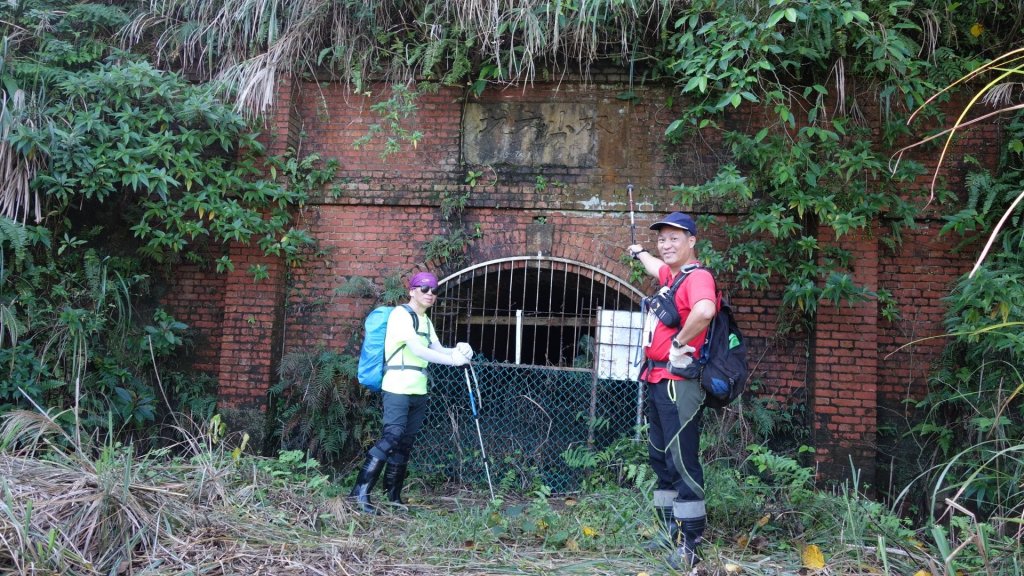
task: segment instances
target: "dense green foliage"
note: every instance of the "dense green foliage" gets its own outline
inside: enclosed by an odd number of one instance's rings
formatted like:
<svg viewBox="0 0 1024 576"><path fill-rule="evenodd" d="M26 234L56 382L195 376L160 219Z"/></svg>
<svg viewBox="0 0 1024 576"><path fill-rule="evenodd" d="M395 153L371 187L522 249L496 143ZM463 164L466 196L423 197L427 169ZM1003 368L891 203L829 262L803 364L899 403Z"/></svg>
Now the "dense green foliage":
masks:
<svg viewBox="0 0 1024 576"><path fill-rule="evenodd" d="M872 293L851 280L848 251L819 245L821 236L874 235L895 250L928 195L908 193L905 185L921 174L920 164L904 160L890 176L889 156L896 141L912 134L905 122L911 111L939 89L974 68L991 53L1017 46L1021 21L1021 7L1000 2L949 3L936 0L885 2L806 0L672 2L667 0L495 3L485 11L476 1L429 0L373 3L305 1L251 6L239 0L205 3L169 0L151 3L131 28L138 32L145 22L170 22L153 43L139 32L132 37L167 61L238 88L241 108L260 110L268 104L265 87L269 76L282 73L336 75L363 91L372 80L387 79L398 87L393 98L380 104L388 128L387 151L422 138L402 128L400 111L410 108L409 90L402 82L417 79L427 90L436 83L463 87L476 94L490 87L549 77L609 63L630 69L634 82L669 82L680 89L672 108L678 115L665 134L670 143L692 131L719 131L733 154L717 176L702 185L677 188L681 205L701 205L713 199L749 214L727 229L731 243L706 252L708 262L734 275L739 289L780 289L784 306L805 326L821 301L836 304L878 297L882 316L891 321L899 315L886 287ZM754 130L724 124L725 112L751 108ZM454 252L443 237L428 247L431 257ZM927 122L943 121L932 105L918 115ZM467 175L479 174L488 167L467 167ZM622 98L635 101L638 93L630 89ZM456 249L470 240L454 237Z"/></svg>
<svg viewBox="0 0 1024 576"><path fill-rule="evenodd" d="M1012 517L1019 514L1024 495L1024 466L1020 466L1024 428L1024 308L1024 234L1020 225L1020 211L1009 213L1010 226L997 237L996 248L973 277L963 277L947 299L946 325L950 342L932 379L931 393L916 405L926 416L912 428L914 438L930 449L923 451L927 465L934 466L934 487L930 496L933 513L941 510L944 498L960 501L985 517ZM1018 116L1010 125L1010 145L997 172L978 171L968 179L968 199L960 211L947 217L946 231L952 232L962 228L990 230L1003 214L999 209L1013 201L1022 191L1024 162L1019 144L1024 136L1024 119Z"/></svg>
<svg viewBox="0 0 1024 576"><path fill-rule="evenodd" d="M312 241L304 232L290 227L291 211L330 176L330 167L321 171L317 158L262 158L263 150L250 123L213 97L210 87L191 84L178 75L158 70L141 58L121 51L112 44L114 33L129 20L119 8L96 4L37 2L0 6L9 51L0 71L7 101L28 103L4 113L5 153L16 160L32 159L37 170L28 181L31 194L5 199L5 214L41 214L39 223L22 226L9 219L0 220L0 361L0 410L33 402L49 408L79 407L76 416L89 429L124 426L139 429L154 421L168 392L192 407L209 407L201 378L190 385L168 363L185 342L187 327L149 302L154 284L160 283L164 268L186 258L194 262L212 261L218 271L233 269L226 247L229 242L253 243L293 264ZM158 387L161 369L171 386L165 391ZM266 272L255 266L249 270L256 280Z"/></svg>
<svg viewBox="0 0 1024 576"><path fill-rule="evenodd" d="M361 387L353 385L356 377L358 352L343 354L328 350L320 350L313 352L293 352L284 357L279 368L280 381L270 389L271 412L280 424L275 441L289 449L300 449L309 454L318 454L324 463L336 467L357 452L379 432L379 410L376 406L376 398Z"/></svg>
<svg viewBox="0 0 1024 576"><path fill-rule="evenodd" d="M668 45L675 58L666 62L666 70L692 102L668 129L669 139L690 128L721 130L735 160L704 185L676 187L682 205L702 205L716 199L728 209L746 208L747 213L737 224L725 226L732 245L705 251L711 263L734 274L739 288L762 290L781 285L783 305L796 314L783 316L810 321L819 302L841 303L881 297L883 314L891 319L896 315L894 303L883 293L871 293L851 280L849 251L822 244L821 237L883 233L883 222L891 229L881 240L894 249L899 244L901 229L913 226L918 203L903 191L922 171L913 161L900 164L895 174L889 174L886 145L907 131L899 121L934 90L935 68L919 56L924 38L910 2L868 7L854 2L772 2L766 10L750 5L709 18L710 2L694 2L677 21ZM720 126L723 111L756 105L765 119L749 131ZM882 109L882 130L864 115L866 109Z"/></svg>
<svg viewBox="0 0 1024 576"><path fill-rule="evenodd" d="M632 84L621 98L635 102L640 82L668 83L677 89L666 139L667 155L681 138L710 135L729 146L721 171L704 184L676 188L681 205L714 205L741 215L724 225L729 244L702 248L709 264L728 275L739 290L777 291L788 313L784 330L807 331L818 308L877 297L882 320L896 320L899 307L885 287L872 292L852 280L849 251L822 244L822 238L874 237L894 251L934 191L931 213L944 216L946 233L963 235L967 247L991 231L1021 191L1022 128L1014 122L997 172L971 168L965 190L909 188L923 169L905 158L890 175L890 155L896 147L950 121L939 110L952 93L928 102L908 126L909 114L939 90L994 56L1020 49L1024 6L1004 1L644 0L494 2L486 11L474 0L293 1L279 2L168 0L109 3L38 0L0 4L0 28L4 33L0 167L5 167L0 236L0 410L32 400L56 409L80 404L74 415L90 426L140 429L155 419L161 405L158 375L187 339L186 327L149 302L163 268L185 258L230 271L225 242L252 242L293 262L311 242L304 232L290 228L290 210L331 177L315 158L260 159L262 148L238 110L259 113L269 105L281 74L343 78L362 91L378 80L403 87L376 108L382 119L366 138L382 137L386 153L429 137L406 129L401 121L415 110L412 79L466 88L467 96L500 86L611 64L632 71ZM921 448L908 492L930 494L928 511L936 518L949 511L945 497L994 521L975 532L1008 535L1021 515L1022 355L1021 209L1018 205L979 274L962 280L947 300L951 345L909 430ZM348 372L343 358L322 355L289 358L293 369L274 391L295 401L284 409L289 427L281 440L336 457L361 431L336 429L361 421L333 404L346 398L336 383ZM804 490L808 474L796 461L755 446L734 480L737 492L754 486L758 501L815 509L821 503ZM428 258L455 264L477 231L464 230L465 194L441 198L449 231L426 247ZM580 466L610 465L607 482L643 479L640 469L612 463L621 453L568 455ZM210 408L186 378L163 372L180 400ZM1022 61L1014 56L979 82L1019 80ZM974 531L955 513L952 536L937 528L931 534L939 548ZM872 508L887 537L905 539L905 528ZM785 495L759 484L763 473L784 474ZM725 495L715 506L731 512L748 503ZM987 92L1005 106L1015 93L1011 87ZM489 167L467 167L466 183L472 186ZM759 409L751 419L764 430L777 426ZM847 518L852 523L867 505L857 498ZM301 383L311 382L321 394L306 399Z"/></svg>

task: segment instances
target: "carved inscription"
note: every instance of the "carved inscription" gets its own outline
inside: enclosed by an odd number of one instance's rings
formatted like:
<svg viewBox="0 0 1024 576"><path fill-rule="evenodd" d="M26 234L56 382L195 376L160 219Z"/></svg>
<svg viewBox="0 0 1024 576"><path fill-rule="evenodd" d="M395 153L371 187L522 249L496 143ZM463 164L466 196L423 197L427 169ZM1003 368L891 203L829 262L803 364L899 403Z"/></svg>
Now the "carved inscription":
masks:
<svg viewBox="0 0 1024 576"><path fill-rule="evenodd" d="M472 103L467 105L463 128L463 155L467 163L485 165L507 164L521 166L554 165L570 167L592 167L597 165L596 123L597 113L592 104L562 103Z"/></svg>

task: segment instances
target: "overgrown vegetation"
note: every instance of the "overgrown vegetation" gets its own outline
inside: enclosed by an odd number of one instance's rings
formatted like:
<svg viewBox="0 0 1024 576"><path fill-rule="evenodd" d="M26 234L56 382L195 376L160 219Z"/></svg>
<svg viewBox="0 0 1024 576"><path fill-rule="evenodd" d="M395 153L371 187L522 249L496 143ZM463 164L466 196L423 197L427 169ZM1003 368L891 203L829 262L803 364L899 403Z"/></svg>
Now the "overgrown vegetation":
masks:
<svg viewBox="0 0 1024 576"><path fill-rule="evenodd" d="M274 428L268 445L273 446L279 444L286 449L301 449L338 471L355 456L361 455L363 447L378 438L380 422L379 397L369 392L357 383L357 375L361 326L356 327L357 332L347 339L347 345L340 351L322 349L293 351L284 356L278 369L279 382L270 388L268 414ZM336 290L339 295L369 299L371 306L402 304L409 296L401 272L388 275L379 286L365 277L354 276Z"/></svg>
<svg viewBox="0 0 1024 576"><path fill-rule="evenodd" d="M978 66L988 52L1014 46L1020 19L1003 12L1018 10L992 1L950 8L941 1L864 2L823 0L754 2L635 0L627 2L496 2L486 9L477 2L425 0L417 2L342 3L294 2L281 11L268 4L252 10L233 0L214 4L167 0L151 2L134 20L131 38L143 42L145 25L166 25L157 42L142 44L164 60L237 88L239 108L260 111L269 104L275 75L304 75L308 70L337 75L362 93L371 80L389 82L397 92L379 110L390 133L385 153L407 139L413 144L420 138L401 127L401 115L411 107L409 82L426 79L422 86L468 86L469 92L589 69L592 65L612 63L632 71L634 81L675 83L681 96L673 105L679 116L667 129L669 143L691 131L720 131L734 159L704 185L678 187L678 200L685 206L716 200L750 210L740 222L724 226L733 244L703 253L711 265L734 274L740 289L781 289L784 306L798 321L783 328L801 330L811 321L819 302L840 303L879 297L885 318L896 319L899 309L884 288L876 293L856 284L849 273L850 253L840 247L818 245L827 229L837 240L851 234L881 234L881 241L895 250L924 199L903 193L921 172L921 165L905 160L889 175L887 149L910 132L903 120L939 88ZM429 245L430 255L450 256L468 241L456 229ZM756 109L754 127L733 128L722 122L725 111ZM941 122L937 107L929 106L919 116Z"/></svg>
<svg viewBox="0 0 1024 576"><path fill-rule="evenodd" d="M0 438L0 537L0 562L22 573L47 570L98 576L119 568L155 574L215 568L235 572L263 569L281 573L301 567L311 571L342 571L353 574L435 574L496 572L582 574L664 573L662 554L642 552L639 543L652 537L658 526L646 494L654 483L651 474L610 477L577 494L556 496L542 485L526 495L501 489L495 501L483 501L481 492L427 486L415 479L406 495L412 509L388 509L379 517L357 513L342 496L345 490L319 471L319 464L298 450L283 451L271 459L249 455L244 438L225 430L215 417L207 426L184 420L178 430L179 444L141 454L130 446L77 441L46 414L17 411L6 415ZM814 469L754 444L743 462L714 462L708 467L709 507L712 528L701 574L779 574L822 569L835 573L940 574L945 552L883 506L861 494L855 477L833 494L813 489ZM1017 573L1024 559L1013 537L984 532L984 547L965 549L955 567L999 574ZM598 469L645 470L643 443L624 441L597 455ZM707 429L705 441L717 445L733 429L715 424ZM953 522L961 538L979 527Z"/></svg>
<svg viewBox="0 0 1024 576"><path fill-rule="evenodd" d="M1024 294L1020 282L1024 277L1024 263L1020 256L1024 238L1020 226L1021 211L1012 204L1021 195L1024 125L1019 113L1008 126L1010 143L996 172L976 171L968 179L968 196L962 210L947 217L944 233L962 233L966 230L994 231L997 219L1007 218L1012 226L999 235L993 251L971 275L962 277L946 300L948 309L945 320L949 341L939 365L932 375L930 393L913 406L923 414L904 434L921 447L920 475L901 496L925 508L933 520L951 523L946 532L969 532L981 540L998 535L1020 537L1019 517L1024 513L1024 493L1021 488L1024 471L1020 456L1024 434L1024 375L1020 369L1024 364ZM915 486L929 486L925 502L910 497ZM991 523L976 524L976 518L988 519Z"/></svg>
<svg viewBox="0 0 1024 576"><path fill-rule="evenodd" d="M1024 128L1014 119L998 170L968 169L963 198L939 179L933 195L906 193L923 168L905 158L891 175L888 153L921 126L948 123L934 94L997 53L1006 53L986 90L989 101L1019 108L1021 6L1015 3L851 0L526 2L422 1L265 2L170 0L111 3L34 0L0 4L2 107L0 117L0 413L37 404L53 417L13 413L52 432L71 431L40 460L40 446L22 437L6 441L1 533L8 565L72 573L104 572L162 550L154 525L187 530L218 501L213 517L239 529L254 526L239 515L278 486L321 494L330 488L293 453L271 462L243 460L212 441L142 456L152 424L183 406L204 417L213 412L207 384L178 371L174 356L190 336L186 326L152 303L163 272L182 260L230 271L227 242L256 243L267 254L295 262L310 248L310 236L291 227L292 211L330 179L332 164L292 153L268 160L247 117L266 110L283 75L341 78L361 92L377 81L397 86L396 97L375 109L383 119L367 136L385 138L385 154L424 138L401 123L414 107L413 78L464 88L469 93L614 63L633 72L633 82L666 81L678 88L666 146L687 135L717 133L732 156L708 182L675 190L684 206L715 202L746 215L724 226L731 243L701 252L711 266L730 275L741 290L779 290L794 332L808 329L818 306L878 298L881 317L895 320L899 306L884 288L872 293L851 279L849 251L820 243L820 238L874 237L894 251L926 201L946 214L944 231L974 240L1009 222L979 273L962 280L947 300L950 346L906 433L925 449L906 486L929 497L915 501L919 530L863 497L856 476L837 494L816 493L799 452L780 453L765 431L791 424L757 405L738 422L740 451L712 455L731 465L711 468L709 503L720 549L737 544L739 563L751 571L766 566L759 554L799 556L815 543L846 572L867 565L886 571L1020 573L1022 391L1020 322L1024 321L1019 200ZM529 501L506 509L476 508L425 514L408 543L453 552L443 570L483 561L476 551L508 553L507 540L530 542L544 551L617 553L632 543L631 523L645 511L633 496L648 481L637 446L621 443L602 453L572 453L566 458L593 471L586 498L557 510L541 486ZM363 416L343 408L353 398L339 382L352 371L343 357L320 352L282 362L282 443L339 460L362 435ZM11 506L47 499L45 494L14 490L68 470L84 470L99 493L72 492L83 501L104 502L61 526L62 512ZM321 507L305 502L264 511L267 533L233 533L244 545L299 541L337 517L295 515ZM465 231L460 217L469 193L463 189L440 198L448 231L425 247L427 260L456 267L476 232ZM135 490L141 479L180 475L195 483ZM83 448L82 432L109 438L101 447ZM326 544L320 566L335 567L337 550ZM97 537L78 542L84 532L62 528L95 525ZM725 122L725 112L752 117L749 126ZM268 272L257 264L247 271L258 281ZM508 564L548 570L512 557ZM470 188L482 174L469 171Z"/></svg>
<svg viewBox="0 0 1024 576"><path fill-rule="evenodd" d="M203 380L182 378L173 359L189 335L187 327L152 302L153 287L164 282L165 272L182 260L229 272L234 266L226 249L230 242L255 243L267 254L295 263L313 241L304 231L292 228L293 210L330 177L333 164L293 155L268 159L250 123L215 98L209 86L190 84L182 76L156 69L143 58L118 49L111 41L130 16L118 6L67 2L8 3L0 7L7 51L0 70L5 100L19 105L6 107L0 119L4 129L5 176L13 179L3 198L2 212L12 218L0 218L0 411L36 405L60 409L76 405L76 425L140 440L168 405L210 411ZM248 271L257 281L266 275L265 267L251 265ZM173 386L160 387L160 374Z"/></svg>
<svg viewBox="0 0 1024 576"><path fill-rule="evenodd" d="M471 231L464 220L465 209L471 194L471 190L457 189L451 192L441 192L440 203L440 210L443 223L442 233L435 236L424 245L425 260L436 268L437 273L442 276L458 271L468 263L467 251L473 241L480 239L484 233L478 223Z"/></svg>

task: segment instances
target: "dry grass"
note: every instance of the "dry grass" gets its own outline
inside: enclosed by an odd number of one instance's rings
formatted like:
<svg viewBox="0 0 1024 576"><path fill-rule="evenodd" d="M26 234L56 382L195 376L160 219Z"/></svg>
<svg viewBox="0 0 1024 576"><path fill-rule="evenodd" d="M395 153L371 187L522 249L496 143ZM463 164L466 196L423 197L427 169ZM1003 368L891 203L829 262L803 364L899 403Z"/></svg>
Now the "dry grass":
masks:
<svg viewBox="0 0 1024 576"><path fill-rule="evenodd" d="M343 495L328 495L336 487L303 463L239 455L231 438L220 438L217 426L197 426L187 422L173 431L178 440L171 447L140 456L124 445L76 448L72 435L55 424L56 417L31 411L6 414L0 439L0 573L57 574L76 576L186 574L304 575L578 574L601 575L671 574L661 552L643 553L636 542L652 535L644 520L645 499L635 491L592 495L584 498L508 499L499 507L489 506L485 491L456 488L444 493L425 493L422 484L411 485L412 511L388 508L378 517L357 513ZM708 545L696 575L883 574L876 552L862 547L854 554L835 554L821 571L803 570L797 543L781 548L760 536L744 547ZM554 546L524 526L540 517L577 530L587 523L608 539L584 542L581 536ZM888 553L901 555L900 568L940 564L911 558L895 548ZM737 542L736 535L716 533L714 523L708 536L716 542ZM601 525L601 519L620 522L618 527Z"/></svg>
<svg viewBox="0 0 1024 576"><path fill-rule="evenodd" d="M259 115L274 103L275 90L283 77L330 72L358 85L372 78L389 83L403 83L431 72L421 67L436 65L436 58L453 59L452 53L425 56L417 51L438 49L446 42L464 43L493 61L499 69L493 80L513 84L534 81L538 67L563 72L577 71L585 77L594 61L608 57L626 60L635 53L645 54L667 22L679 0L633 0L610 2L587 0L577 3L556 4L535 0L424 0L416 2L385 0L363 4L301 0L286 3L279 0L151 0L121 34L127 45L148 44L158 62L170 63L204 79L214 79L228 86L240 111ZM334 66L324 66L324 49L334 50Z"/></svg>
<svg viewBox="0 0 1024 576"><path fill-rule="evenodd" d="M0 566L9 566L19 574L159 574L184 573L321 574L357 574L373 572L374 563L362 561L375 546L364 539L324 535L317 524L327 519L341 520L349 512L331 508L328 501L312 493L288 489L265 472L244 464L217 446L203 454L189 451L189 447L211 446L195 439L149 456L135 456L128 447L106 447L94 458L85 458L82 450L66 449L68 438L55 426L52 419L25 411L8 415L3 431L0 471Z"/></svg>
<svg viewBox="0 0 1024 576"><path fill-rule="evenodd" d="M117 474L95 472L67 461L52 461L6 452L0 454L0 564L19 574L219 574L328 575L383 574L404 575L509 573L508 557L482 557L459 550L446 551L441 548L419 558L402 552L401 535L411 528L408 516L387 514L375 517L356 514L344 498L327 499L301 492L301 486L276 486L259 471L236 469L225 486L225 497L210 499L202 495L200 467L182 463L150 461L133 466L123 459L113 466ZM580 564L580 558L560 559L554 553L519 562L535 565L525 573L556 571L561 564ZM624 572L586 571L591 574Z"/></svg>
<svg viewBox="0 0 1024 576"><path fill-rule="evenodd" d="M34 129L36 121L26 100L31 99L31 95L22 90L15 90L13 94L0 90L0 182L0 216L25 223L31 213L34 223L42 222L42 204L38 192L31 190L30 183L44 164L42 155L36 150L32 150L27 155L16 151L9 143L9 136L22 124Z"/></svg>
<svg viewBox="0 0 1024 576"><path fill-rule="evenodd" d="M353 575L362 574L425 575L439 574L552 573L590 562L585 555L562 555L540 551L537 545L510 543L506 553L497 555L437 539L434 549L406 546L402 536L423 528L413 515L387 513L374 517L357 513L344 497L326 497L314 477L280 473L263 465L274 460L234 456L228 442L201 435L199 427L176 431L185 438L169 449L138 456L129 447L107 446L94 450L74 448L72 435L66 434L50 415L28 412L8 413L0 437L0 566L16 574L108 575L193 574ZM439 508L421 506L422 517L435 528L456 520L463 506L478 512L487 506L476 494L463 493L450 498L438 497ZM602 568L580 572L591 574L631 572ZM615 560L593 558L603 566L616 565Z"/></svg>
<svg viewBox="0 0 1024 576"><path fill-rule="evenodd" d="M452 540L450 526L488 507L478 493L432 494L414 515L386 513L375 517L357 514L343 497L325 498L302 491L301 485L277 484L257 469L239 467L221 477L224 498L210 498L200 468L175 459L129 464L122 459L111 476L63 463L1 452L0 563L20 574L133 575L180 574L327 575L556 574L621 575L670 573L659 554L647 555L632 547L615 550L550 550L531 538L506 538L498 550L469 541ZM743 551L708 549L709 557L697 573L701 576L733 573L742 567L743 574L795 574L800 560ZM878 573L845 562L831 565L833 574Z"/></svg>

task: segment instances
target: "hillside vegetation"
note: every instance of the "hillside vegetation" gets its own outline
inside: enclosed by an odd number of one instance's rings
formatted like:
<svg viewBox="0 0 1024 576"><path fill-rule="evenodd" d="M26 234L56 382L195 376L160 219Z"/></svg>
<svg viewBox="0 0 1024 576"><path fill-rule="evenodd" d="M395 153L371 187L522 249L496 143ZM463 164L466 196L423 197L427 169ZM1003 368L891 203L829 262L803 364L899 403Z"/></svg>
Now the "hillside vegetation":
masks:
<svg viewBox="0 0 1024 576"><path fill-rule="evenodd" d="M629 88L653 81L675 87L682 109L665 134L667 148L692 130L717 131L733 158L706 184L676 188L678 202L749 206L745 217L723 228L730 243L704 251L708 263L748 291L782 285L782 333L809 327L819 306L875 297L886 320L900 313L891 293L863 288L845 270L851 254L819 246L816 235L882 229L882 243L894 251L925 213L970 246L991 238L976 271L964 277L946 298L946 353L933 371L928 395L909 408L907 421L883 434L915 451L914 463L885 487L864 487L856 476L830 491L817 491L801 450L807 435L795 406L777 407L755 399L706 430L713 551L702 569L708 573L1020 573L1024 496L1022 374L1024 303L1021 213L1024 124L1020 118L1023 4L1003 1L645 0L380 0L219 0L11 1L0 4L0 411L6 415L0 463L0 565L22 574L203 573L634 573L663 571L659 557L639 555L635 546L649 528L642 448L628 442L576 462L591 478L582 494L552 499L542 484L524 492L504 487L500 504L426 478L419 479L422 509L412 516L357 517L340 500L353 443L325 442L311 455L284 451L286 431L274 430L256 446L221 429L211 378L189 371L190 329L158 305L165 278L183 261L231 271L230 242L250 243L293 264L316 253L315 240L294 224L294 214L332 178L335 162L296 151L268 157L258 141L259 116L272 106L276 85L287 77L394 86L369 137L386 139L385 152L412 146L423 136L401 125L420 91L458 85L467 95L610 65L631 72L623 100L639 97ZM900 142L912 142L958 126L939 110L953 97L973 116L998 112L1006 127L997 170L985 170L971 157L955 159L969 170L962 190L937 179L932 188L908 194L909 183L930 179L918 162L892 160ZM345 418L353 430L328 430L320 414L279 405L325 436L373 428L373 414L365 398ZM749 108L770 121L752 135L721 122L727 112ZM350 360L335 358L325 383L349 396L353 389ZM861 110L870 105L883 111L883 126L867 126ZM268 272L254 265L246 270L257 282ZM943 156L941 145L914 150Z"/></svg>

